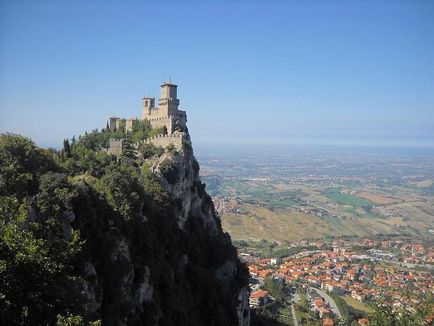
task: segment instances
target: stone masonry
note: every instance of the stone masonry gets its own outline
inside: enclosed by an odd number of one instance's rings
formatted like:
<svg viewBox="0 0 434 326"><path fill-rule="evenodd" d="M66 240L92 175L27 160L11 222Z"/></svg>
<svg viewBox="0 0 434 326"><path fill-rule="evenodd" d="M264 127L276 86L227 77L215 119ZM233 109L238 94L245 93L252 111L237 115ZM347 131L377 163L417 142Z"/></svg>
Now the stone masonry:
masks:
<svg viewBox="0 0 434 326"><path fill-rule="evenodd" d="M176 126L185 127L187 121L186 112L178 109L180 100L177 97L177 85L170 82L165 82L160 87L160 92L159 107L155 108L155 99L151 97L144 97L143 102L142 119L146 119L149 120L153 128L165 126L169 135L175 131Z"/></svg>
<svg viewBox="0 0 434 326"><path fill-rule="evenodd" d="M177 97L177 85L169 81L160 85L160 92L159 107L155 107L155 98L147 96L143 97L142 120L148 120L153 128L166 127L168 133L159 135L150 139L146 139L144 142L153 144L156 146L166 147L171 144L178 148L181 147L185 137L183 132L186 128L187 117L186 112L178 109L180 101ZM122 140L114 139L110 139L110 146L107 153L118 156L122 154ZM119 128L120 118L115 116L109 118L109 127L112 131ZM133 128L133 121L138 118L130 118L125 120L125 132L131 132Z"/></svg>

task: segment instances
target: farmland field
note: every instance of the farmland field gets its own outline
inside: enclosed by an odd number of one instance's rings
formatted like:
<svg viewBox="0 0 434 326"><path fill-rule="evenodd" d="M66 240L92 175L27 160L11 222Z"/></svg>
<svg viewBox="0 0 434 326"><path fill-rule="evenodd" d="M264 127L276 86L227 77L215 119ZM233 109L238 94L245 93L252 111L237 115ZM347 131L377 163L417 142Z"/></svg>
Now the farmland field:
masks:
<svg viewBox="0 0 434 326"><path fill-rule="evenodd" d="M326 189L323 193L326 197L335 202L341 205L347 205L355 207L368 206L372 205L374 203L370 201L356 196L355 196L344 193L339 189Z"/></svg>
<svg viewBox="0 0 434 326"><path fill-rule="evenodd" d="M430 190L434 176L434 156L417 156L419 157L379 154L353 154L331 153L258 155L253 153L215 153L211 156L199 156L202 168L201 177L213 199L215 207L221 218L223 228L235 239L263 239L290 240L310 238L321 238L346 235L369 236L385 234L396 235L401 234L424 238L434 238L434 196Z"/></svg>

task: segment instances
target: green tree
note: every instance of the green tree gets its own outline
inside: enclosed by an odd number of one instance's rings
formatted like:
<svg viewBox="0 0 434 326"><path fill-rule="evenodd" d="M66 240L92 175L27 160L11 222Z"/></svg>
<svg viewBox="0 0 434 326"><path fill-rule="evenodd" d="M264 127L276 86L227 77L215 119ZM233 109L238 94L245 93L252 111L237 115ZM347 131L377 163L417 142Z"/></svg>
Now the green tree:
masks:
<svg viewBox="0 0 434 326"><path fill-rule="evenodd" d="M127 220L134 218L134 216L138 216L141 212L142 203L144 194L137 168L128 162L124 162L120 164L112 164L107 171L107 173L101 178L99 183L101 188L107 196L107 200L112 206L116 210Z"/></svg>
<svg viewBox="0 0 434 326"><path fill-rule="evenodd" d="M69 142L69 140L68 139L64 139L63 144L63 150L65 154L66 159L71 157L71 148Z"/></svg>
<svg viewBox="0 0 434 326"><path fill-rule="evenodd" d="M150 143L142 143L139 148L139 156L144 159L146 159L150 158L155 155L160 156L164 153L164 149L161 147L157 147L154 145Z"/></svg>
<svg viewBox="0 0 434 326"><path fill-rule="evenodd" d="M371 326L396 326L419 325L426 325L426 318L432 313L432 309L434 305L434 298L429 294L414 310L410 310L405 306L395 311L390 304L386 303L384 299L380 299L373 304L373 311L369 317L370 323Z"/></svg>
<svg viewBox="0 0 434 326"><path fill-rule="evenodd" d="M122 160L126 161L124 160L134 161L136 157L136 152L130 139L129 140L128 138L124 140L122 144Z"/></svg>
<svg viewBox="0 0 434 326"><path fill-rule="evenodd" d="M0 135L0 195L16 194L17 198L23 198L36 192L38 187L38 176L47 171L57 168L50 152L42 149L36 148L34 144L30 139L17 135L8 133Z"/></svg>
<svg viewBox="0 0 434 326"><path fill-rule="evenodd" d="M265 277L263 287L268 290L271 295L277 300L282 303L285 303L286 299L290 296L290 290L287 288L286 283L274 280L274 279L270 277Z"/></svg>
<svg viewBox="0 0 434 326"><path fill-rule="evenodd" d="M168 158L166 158L160 163L159 167L162 174L167 180L169 183L174 184L178 181L179 177L179 172L176 164L172 159Z"/></svg>
<svg viewBox="0 0 434 326"><path fill-rule="evenodd" d="M68 311L81 312L83 283L80 277L73 276L73 261L81 249L82 243L79 232L72 229L71 224L74 218L72 211L72 202L76 196L74 188L68 181L66 175L49 171L43 175L42 173L54 165L48 154L35 147L30 140L14 135L1 135L0 140L0 154L3 163L14 164L14 171L8 166L1 165L0 178L4 184L11 186L0 197L0 324L8 325L19 324L54 324L56 314Z"/></svg>

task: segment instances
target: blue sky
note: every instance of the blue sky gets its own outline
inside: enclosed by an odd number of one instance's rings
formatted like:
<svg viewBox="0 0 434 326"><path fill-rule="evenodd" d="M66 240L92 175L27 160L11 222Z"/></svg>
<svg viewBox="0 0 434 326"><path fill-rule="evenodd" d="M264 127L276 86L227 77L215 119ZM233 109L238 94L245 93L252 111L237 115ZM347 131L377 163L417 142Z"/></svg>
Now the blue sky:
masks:
<svg viewBox="0 0 434 326"><path fill-rule="evenodd" d="M105 125L106 118L114 114L125 117L140 116L142 95L159 96L159 83L170 78L179 84L179 96L182 108L187 110L190 130L195 143L266 143L395 145L434 146L434 1L141 1L4 1L0 1L0 132L10 131L26 135L42 146L58 146L64 138Z"/></svg>

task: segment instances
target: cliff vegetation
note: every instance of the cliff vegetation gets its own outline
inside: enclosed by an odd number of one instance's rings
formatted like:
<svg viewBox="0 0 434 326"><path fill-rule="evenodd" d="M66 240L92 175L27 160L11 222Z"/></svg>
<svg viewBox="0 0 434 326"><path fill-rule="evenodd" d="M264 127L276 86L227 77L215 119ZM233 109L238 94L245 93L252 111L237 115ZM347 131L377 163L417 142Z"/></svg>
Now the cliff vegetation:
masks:
<svg viewBox="0 0 434 326"><path fill-rule="evenodd" d="M104 152L110 138L123 131L96 130L77 139L65 140L63 149L59 151L39 148L29 139L15 134L1 134L0 139L0 325L232 325L249 323L247 296L248 270L238 259L228 234L223 233L212 202L198 176L199 166L193 155L191 147L161 149L148 144L136 149L127 144L159 132L146 125L139 125L129 137L123 154L119 159Z"/></svg>

